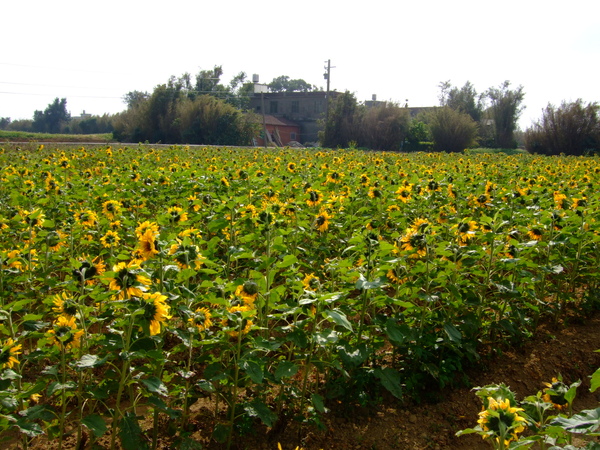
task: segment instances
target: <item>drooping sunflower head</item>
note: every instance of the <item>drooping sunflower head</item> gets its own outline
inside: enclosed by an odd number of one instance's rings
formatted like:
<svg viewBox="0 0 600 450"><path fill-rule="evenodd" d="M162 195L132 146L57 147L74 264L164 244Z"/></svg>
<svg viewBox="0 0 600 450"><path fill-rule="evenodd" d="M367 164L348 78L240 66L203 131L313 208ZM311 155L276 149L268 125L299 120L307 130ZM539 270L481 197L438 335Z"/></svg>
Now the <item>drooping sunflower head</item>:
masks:
<svg viewBox="0 0 600 450"><path fill-rule="evenodd" d="M320 204L322 202L323 198L322 194L318 191L311 188L309 188L306 192L308 195L306 202L309 206L316 206Z"/></svg>
<svg viewBox="0 0 600 450"><path fill-rule="evenodd" d="M320 214L315 217L314 225L320 233L321 232L325 232L329 227L329 223L330 225L329 219L331 219L331 215L330 215L325 211L321 211Z"/></svg>
<svg viewBox="0 0 600 450"><path fill-rule="evenodd" d="M184 211L183 208L176 206L172 206L174 207L169 207L167 210L167 216L169 221L173 223L178 223L183 222L188 220L188 216L187 212Z"/></svg>
<svg viewBox="0 0 600 450"><path fill-rule="evenodd" d="M484 438L492 438L498 442L502 439L505 446L508 446L510 442L518 440L517 434L524 431L526 419L519 414L524 409L511 406L510 399L496 399L492 397L488 397L487 401L488 405L479 415L478 424L485 433Z"/></svg>
<svg viewBox="0 0 600 450"><path fill-rule="evenodd" d="M537 226L533 226L535 227L530 228L527 233L528 235L532 240L541 241L543 236L542 229Z"/></svg>
<svg viewBox="0 0 600 450"><path fill-rule="evenodd" d="M109 200L104 202L102 206L103 212L108 218L112 220L119 215L122 209L122 202L115 200Z"/></svg>
<svg viewBox="0 0 600 450"><path fill-rule="evenodd" d="M53 311L59 314L64 315L67 317L75 316L78 311L78 306L76 302L73 297L66 292L62 292L61 294L58 294L53 297Z"/></svg>
<svg viewBox="0 0 600 450"><path fill-rule="evenodd" d="M237 338L241 335L248 334L254 324L251 318L256 312L247 306L234 306L228 308L225 317L221 320L221 324L227 334L231 337Z"/></svg>
<svg viewBox="0 0 600 450"><path fill-rule="evenodd" d="M170 246L169 255L173 256L177 265L181 268L199 268L203 263L204 258L201 254L197 246L189 243L187 239L182 240L184 241L177 240L177 243Z"/></svg>
<svg viewBox="0 0 600 450"><path fill-rule="evenodd" d="M188 320L189 324L196 327L200 333L207 330L212 326L212 321L211 319L212 315L209 309L205 307L203 307L195 310L195 311L192 315Z"/></svg>
<svg viewBox="0 0 600 450"><path fill-rule="evenodd" d="M60 315L54 323L52 329L47 332L52 338L55 344L60 347L63 346L67 348L78 348L80 345L80 341L83 334L83 330L78 329L75 317L73 316L68 317L64 315Z"/></svg>
<svg viewBox="0 0 600 450"><path fill-rule="evenodd" d="M159 253L157 246L156 238L155 234L151 229L147 229L139 238L138 244L137 253L141 259L145 261L152 258L155 255Z"/></svg>
<svg viewBox="0 0 600 450"><path fill-rule="evenodd" d="M311 273L306 275L302 282L304 289L311 291L315 291L319 288L320 284L320 281L318 277L313 274L315 273Z"/></svg>
<svg viewBox="0 0 600 450"><path fill-rule="evenodd" d="M2 347L0 353L0 367L12 369L15 364L20 364L16 356L22 353L22 344L15 344L15 341L11 338L9 338L2 343Z"/></svg>
<svg viewBox="0 0 600 450"><path fill-rule="evenodd" d="M258 296L259 289L258 285L255 281L249 280L244 283L244 284L237 287L234 295L242 299L244 303L249 306L253 306L255 301Z"/></svg>
<svg viewBox="0 0 600 450"><path fill-rule="evenodd" d="M149 229L154 235L157 235L159 231L159 226L157 223L148 221L144 221L144 222L139 223L135 230L137 238L141 238Z"/></svg>
<svg viewBox="0 0 600 450"><path fill-rule="evenodd" d="M100 241L105 248L115 248L118 246L121 239L116 231L110 230L108 230L105 234L105 235L100 238Z"/></svg>
<svg viewBox="0 0 600 450"><path fill-rule="evenodd" d="M72 276L76 279L81 283L85 282L89 284L93 283L93 278L97 276L102 275L105 271L106 267L104 263L100 260L100 257L97 257L92 260L88 256L84 255L78 259L80 264L72 272Z"/></svg>
<svg viewBox="0 0 600 450"><path fill-rule="evenodd" d="M132 261L129 263L121 262L114 266L112 272L114 274L109 280L109 289L117 291L116 298L119 299L124 299L136 296L137 297L141 297L151 283L151 281L141 269L136 261Z"/></svg>
<svg viewBox="0 0 600 450"><path fill-rule="evenodd" d="M553 377L551 383L544 383L546 387L543 392L544 392L542 399L546 402L552 404L555 409L560 410L564 410L568 408L569 404L565 397L569 390L569 386L568 386L560 379Z"/></svg>
<svg viewBox="0 0 600 450"><path fill-rule="evenodd" d="M151 335L156 335L160 333L161 329L161 324L172 317L169 314L170 306L166 304L167 296L160 293L156 292L154 293L143 293L141 299L142 297L144 312L143 317L149 324L149 330Z"/></svg>

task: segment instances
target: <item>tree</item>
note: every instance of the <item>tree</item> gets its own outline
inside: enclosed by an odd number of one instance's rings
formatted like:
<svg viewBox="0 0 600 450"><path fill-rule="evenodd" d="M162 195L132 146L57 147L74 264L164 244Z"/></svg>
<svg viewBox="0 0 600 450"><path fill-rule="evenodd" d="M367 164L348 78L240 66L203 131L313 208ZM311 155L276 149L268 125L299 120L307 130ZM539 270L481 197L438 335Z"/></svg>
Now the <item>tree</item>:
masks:
<svg viewBox="0 0 600 450"><path fill-rule="evenodd" d="M447 106L457 111L469 114L474 121L480 122L483 110L483 95L478 95L473 85L468 80L462 88L452 87L449 80L448 81L440 83L441 94L440 95L440 106Z"/></svg>
<svg viewBox="0 0 600 450"><path fill-rule="evenodd" d="M549 155L557 155L561 153L569 155L583 155L589 152L600 150L600 120L599 116L600 106L596 103L590 103L586 105L579 98L577 101L568 103L563 101L560 107L556 108L550 104L545 108L542 118L525 132L525 146L528 152Z"/></svg>
<svg viewBox="0 0 600 450"><path fill-rule="evenodd" d="M364 107L364 112L359 116L361 124L358 140L359 145L375 150L381 150L396 151L400 150L403 143L407 136L409 127L410 120L408 111L391 102L385 102L383 104L369 108Z"/></svg>
<svg viewBox="0 0 600 450"><path fill-rule="evenodd" d="M149 93L135 90L129 92L123 96L123 101L127 106L129 108L133 108L138 105L145 101L149 98Z"/></svg>
<svg viewBox="0 0 600 450"><path fill-rule="evenodd" d="M328 120L323 122L323 129L319 134L319 138L322 146L334 148L339 147L348 147L350 142L354 141L358 142L359 137L358 126L360 122L358 103L354 94L347 91L330 101Z"/></svg>
<svg viewBox="0 0 600 450"><path fill-rule="evenodd" d="M308 92L312 91L316 88L302 79L290 79L289 76L280 76L275 78L267 85L271 92Z"/></svg>
<svg viewBox="0 0 600 450"><path fill-rule="evenodd" d="M11 118L9 117L0 117L0 129L2 130L6 130L10 124L11 122Z"/></svg>
<svg viewBox="0 0 600 450"><path fill-rule="evenodd" d="M429 127L434 143L434 151L460 152L467 148L471 147L477 143L478 129L477 124L468 114L457 111L447 106L436 109L432 116Z"/></svg>
<svg viewBox="0 0 600 450"><path fill-rule="evenodd" d="M70 115L67 110L66 105L67 103L66 98L61 99L57 98L49 104L43 112L38 110L34 111L33 126L33 130L40 132L59 133L62 126L70 121Z"/></svg>
<svg viewBox="0 0 600 450"><path fill-rule="evenodd" d="M490 113L494 123L494 129L495 145L500 148L516 148L516 142L514 138L514 133L517 128L517 121L524 108L521 105L523 101L524 97L523 87L521 86L514 90L510 90L510 81L506 81L497 88L490 88L486 93L487 98L491 101Z"/></svg>

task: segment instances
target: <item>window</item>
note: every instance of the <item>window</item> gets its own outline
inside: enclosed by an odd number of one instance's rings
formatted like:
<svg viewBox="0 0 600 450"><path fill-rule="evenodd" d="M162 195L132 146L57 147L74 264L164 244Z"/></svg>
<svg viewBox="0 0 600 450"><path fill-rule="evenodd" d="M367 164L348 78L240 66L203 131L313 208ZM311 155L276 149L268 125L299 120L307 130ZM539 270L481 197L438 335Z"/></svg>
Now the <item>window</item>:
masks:
<svg viewBox="0 0 600 450"><path fill-rule="evenodd" d="M290 135L290 139L294 141L296 140L296 134L295 132L291 132Z"/></svg>
<svg viewBox="0 0 600 450"><path fill-rule="evenodd" d="M270 101L270 112L271 114L276 113L278 113L278 102L276 101Z"/></svg>
<svg viewBox="0 0 600 450"><path fill-rule="evenodd" d="M291 102L291 112L294 113L299 113L300 108L299 107L299 101L297 100L295 100Z"/></svg>
<svg viewBox="0 0 600 450"><path fill-rule="evenodd" d="M317 113L322 112L322 100L315 100L314 105L314 112Z"/></svg>

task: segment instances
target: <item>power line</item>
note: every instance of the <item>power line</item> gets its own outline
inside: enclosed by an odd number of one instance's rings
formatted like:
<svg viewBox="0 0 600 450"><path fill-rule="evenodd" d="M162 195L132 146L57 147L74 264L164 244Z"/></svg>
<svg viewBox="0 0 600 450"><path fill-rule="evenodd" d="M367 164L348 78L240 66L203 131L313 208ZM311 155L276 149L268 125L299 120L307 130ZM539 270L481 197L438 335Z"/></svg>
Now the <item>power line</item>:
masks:
<svg viewBox="0 0 600 450"><path fill-rule="evenodd" d="M65 88L86 89L109 90L117 90L113 88L99 87L95 87L73 86L56 85L42 84L28 83L14 82L10 82L0 81L0 84L18 85L25 86L49 87L58 88Z"/></svg>
<svg viewBox="0 0 600 450"><path fill-rule="evenodd" d="M0 94L21 95L28 96L57 96L54 94L30 93L0 91ZM108 99L122 99L121 95L120 97L109 96L91 96L73 95L66 96L64 97L73 98L85 98Z"/></svg>

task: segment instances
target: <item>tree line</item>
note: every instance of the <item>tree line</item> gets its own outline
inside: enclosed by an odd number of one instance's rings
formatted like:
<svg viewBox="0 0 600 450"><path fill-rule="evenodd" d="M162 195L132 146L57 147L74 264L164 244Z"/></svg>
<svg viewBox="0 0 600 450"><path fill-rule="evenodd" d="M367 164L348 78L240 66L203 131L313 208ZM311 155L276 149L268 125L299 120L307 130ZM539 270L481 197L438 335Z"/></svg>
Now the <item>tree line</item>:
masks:
<svg viewBox="0 0 600 450"><path fill-rule="evenodd" d="M330 100L327 117L321 120L320 145L326 147L356 147L377 150L412 151L443 151L454 152L478 146L483 147L511 149L520 145L530 152L542 154L585 154L600 150L600 134L599 107L597 103L585 103L580 99L574 102L563 102L560 106L548 105L541 118L524 132L518 131L517 122L523 110L524 90L522 86L513 88L508 80L479 94L470 81L461 87L454 86L448 81L440 83L439 105L411 117L409 109L392 102L359 102L351 92L341 93ZM243 71L234 76L228 84L221 83L223 72L221 65L209 70L202 70L194 76L188 73L178 77L173 76L164 84L156 86L152 92L131 91L122 98L128 107L122 113L72 119L66 108L66 99L56 99L43 111L35 111L32 120L12 121L8 118L0 118L0 129L40 132L81 134L112 133L119 141L231 145L251 145L261 131L260 122L248 109L254 86ZM302 80L280 75L268 84L270 92L308 92L320 89Z"/></svg>

